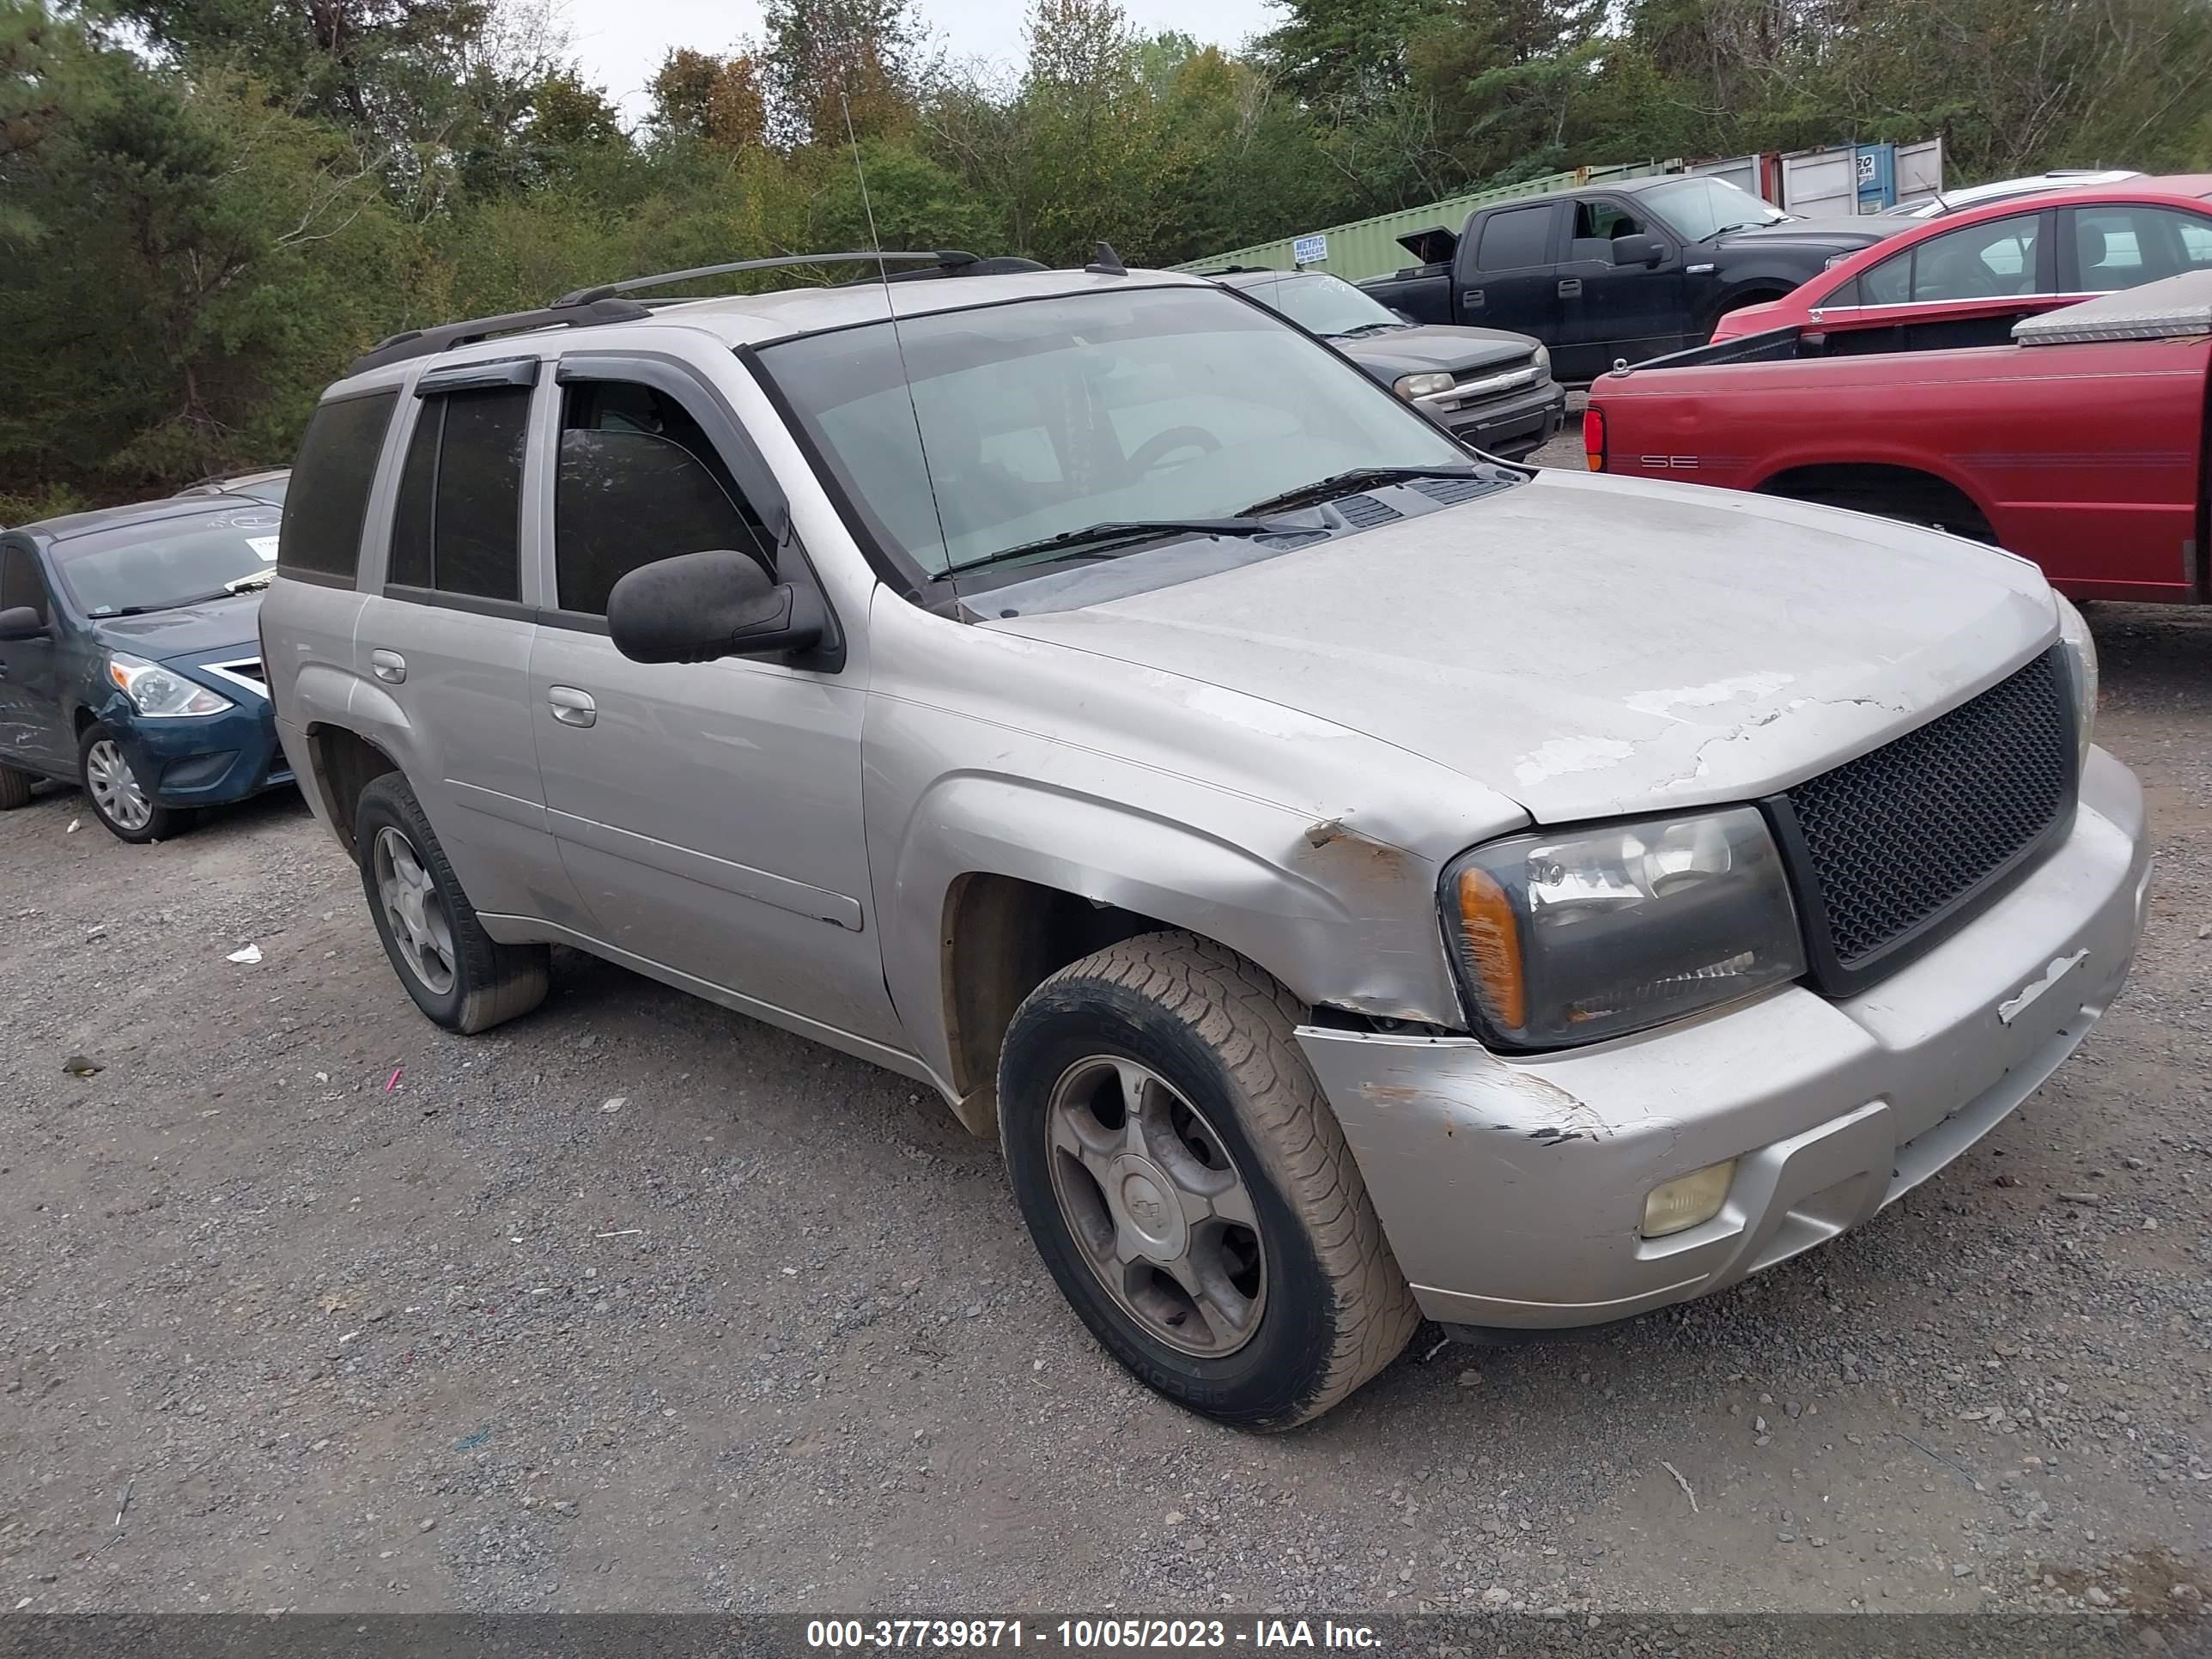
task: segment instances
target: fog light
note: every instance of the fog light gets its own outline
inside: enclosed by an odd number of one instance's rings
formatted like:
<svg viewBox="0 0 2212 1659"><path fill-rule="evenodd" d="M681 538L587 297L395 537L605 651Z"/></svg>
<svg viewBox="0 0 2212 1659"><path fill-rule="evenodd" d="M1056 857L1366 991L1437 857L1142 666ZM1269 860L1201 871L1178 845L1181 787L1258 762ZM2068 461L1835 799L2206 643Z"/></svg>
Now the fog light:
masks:
<svg viewBox="0 0 2212 1659"><path fill-rule="evenodd" d="M1715 1217L1724 1205L1737 1162L1733 1158L1698 1170L1653 1189L1647 1197L1641 1233L1646 1238L1662 1237L1693 1227Z"/></svg>

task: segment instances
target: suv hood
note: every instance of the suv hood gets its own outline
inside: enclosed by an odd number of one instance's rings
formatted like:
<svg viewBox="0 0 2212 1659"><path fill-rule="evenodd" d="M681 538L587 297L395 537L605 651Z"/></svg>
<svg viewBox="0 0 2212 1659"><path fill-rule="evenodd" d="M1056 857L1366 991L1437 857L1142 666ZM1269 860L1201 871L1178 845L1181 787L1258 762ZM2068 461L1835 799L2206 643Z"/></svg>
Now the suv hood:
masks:
<svg viewBox="0 0 2212 1659"><path fill-rule="evenodd" d="M1428 372L1459 372L1526 360L1538 343L1531 337L1504 331L1444 325L1423 325L1360 337L1335 337L1331 343L1373 376L1387 384L1405 374Z"/></svg>
<svg viewBox="0 0 2212 1659"><path fill-rule="evenodd" d="M1790 785L1870 748L1983 690L2056 638L2057 611L2039 572L2024 560L1942 534L1837 510L1680 485L1544 471L1526 484L1483 500L1105 604L981 624L1269 700L1425 757L1519 802L1538 821L1557 822L1752 798Z"/></svg>

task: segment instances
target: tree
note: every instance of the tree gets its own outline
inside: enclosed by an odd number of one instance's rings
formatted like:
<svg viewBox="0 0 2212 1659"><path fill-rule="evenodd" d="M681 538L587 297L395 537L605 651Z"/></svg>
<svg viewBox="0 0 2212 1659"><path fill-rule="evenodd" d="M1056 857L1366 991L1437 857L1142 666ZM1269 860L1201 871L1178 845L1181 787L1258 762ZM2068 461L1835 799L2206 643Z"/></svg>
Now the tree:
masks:
<svg viewBox="0 0 2212 1659"><path fill-rule="evenodd" d="M771 131L787 144L839 141L846 136L848 119L859 136L883 136L910 118L924 72L923 33L908 0L763 0L765 46L762 57L772 99Z"/></svg>

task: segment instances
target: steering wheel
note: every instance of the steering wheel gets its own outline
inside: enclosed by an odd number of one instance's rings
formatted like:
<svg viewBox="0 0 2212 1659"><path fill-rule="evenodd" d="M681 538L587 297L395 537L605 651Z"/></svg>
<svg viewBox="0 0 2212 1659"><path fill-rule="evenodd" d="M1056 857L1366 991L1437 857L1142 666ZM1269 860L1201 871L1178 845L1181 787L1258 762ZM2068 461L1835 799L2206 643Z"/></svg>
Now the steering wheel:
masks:
<svg viewBox="0 0 2212 1659"><path fill-rule="evenodd" d="M1223 447L1220 440L1212 433L1191 425L1164 429L1145 441L1129 459L1129 465L1134 472L1146 473L1163 465L1166 457L1183 449L1194 449L1201 454L1218 451Z"/></svg>

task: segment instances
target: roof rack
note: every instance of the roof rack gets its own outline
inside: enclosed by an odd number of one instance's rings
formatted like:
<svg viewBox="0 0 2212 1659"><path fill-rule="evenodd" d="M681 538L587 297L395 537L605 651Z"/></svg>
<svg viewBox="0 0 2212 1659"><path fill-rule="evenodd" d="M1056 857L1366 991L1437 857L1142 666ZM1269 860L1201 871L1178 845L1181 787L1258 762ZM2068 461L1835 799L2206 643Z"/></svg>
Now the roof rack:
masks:
<svg viewBox="0 0 2212 1659"><path fill-rule="evenodd" d="M355 360L349 374L356 374L505 334L556 326L584 326L641 319L653 313L636 301L607 299L575 301L571 298L550 307L454 322L426 329L408 331L390 337Z"/></svg>
<svg viewBox="0 0 2212 1659"><path fill-rule="evenodd" d="M670 286L695 279L755 270L850 263L873 263L936 265L945 274L979 264L978 256L958 250L927 251L864 251L790 255L732 262L652 275L580 289L562 297L556 307L580 305L651 289Z"/></svg>
<svg viewBox="0 0 2212 1659"><path fill-rule="evenodd" d="M561 326L585 326L639 320L653 315L648 304L619 296L709 276L757 270L850 263L913 265L927 268L885 273L893 281L956 275L989 275L1047 269L1037 261L1010 256L983 258L960 250L860 251L763 258L641 276L571 291L547 307L450 323L392 335L356 359L349 373L355 374L507 334Z"/></svg>

